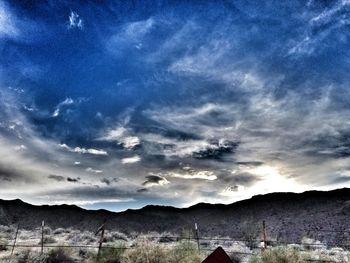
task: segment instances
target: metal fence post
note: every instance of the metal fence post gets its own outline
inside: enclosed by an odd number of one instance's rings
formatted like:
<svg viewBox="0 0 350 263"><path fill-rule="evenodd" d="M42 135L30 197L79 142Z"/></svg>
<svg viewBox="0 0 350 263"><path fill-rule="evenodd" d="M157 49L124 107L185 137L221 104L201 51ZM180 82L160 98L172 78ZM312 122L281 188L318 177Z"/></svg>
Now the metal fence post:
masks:
<svg viewBox="0 0 350 263"><path fill-rule="evenodd" d="M267 247L266 232L266 226L265 221L264 219L262 223L262 227L263 241L264 245L263 249L266 249Z"/></svg>
<svg viewBox="0 0 350 263"><path fill-rule="evenodd" d="M196 238L197 241L198 251L200 251L200 244L199 235L199 231L197 223L195 223Z"/></svg>
<svg viewBox="0 0 350 263"><path fill-rule="evenodd" d="M41 234L41 256L43 253L44 239L44 229L45 223L43 219L42 223Z"/></svg>
<svg viewBox="0 0 350 263"><path fill-rule="evenodd" d="M102 247L102 244L104 240L105 225L107 220L105 219L103 224L99 227L95 234L96 236L100 231L101 233L101 234L99 242L98 251L97 258L101 257L100 256L101 251Z"/></svg>
<svg viewBox="0 0 350 263"><path fill-rule="evenodd" d="M18 223L17 228L15 235L14 241L11 252L10 259L10 263L12 259L12 258L16 243L19 230L19 225Z"/></svg>

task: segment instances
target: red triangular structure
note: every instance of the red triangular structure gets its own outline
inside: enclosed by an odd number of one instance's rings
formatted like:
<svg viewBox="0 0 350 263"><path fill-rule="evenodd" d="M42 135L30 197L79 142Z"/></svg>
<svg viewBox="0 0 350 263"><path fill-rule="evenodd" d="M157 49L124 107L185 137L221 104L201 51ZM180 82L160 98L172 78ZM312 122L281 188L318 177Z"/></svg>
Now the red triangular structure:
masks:
<svg viewBox="0 0 350 263"><path fill-rule="evenodd" d="M219 247L211 253L202 263L233 263L233 262L229 257L225 251L224 251L222 247Z"/></svg>

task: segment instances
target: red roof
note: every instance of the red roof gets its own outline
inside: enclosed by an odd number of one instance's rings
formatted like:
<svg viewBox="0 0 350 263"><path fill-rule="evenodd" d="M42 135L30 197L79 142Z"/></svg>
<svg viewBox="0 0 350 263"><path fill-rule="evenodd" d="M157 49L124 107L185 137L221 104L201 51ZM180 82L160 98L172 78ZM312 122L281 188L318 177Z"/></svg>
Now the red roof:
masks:
<svg viewBox="0 0 350 263"><path fill-rule="evenodd" d="M211 253L202 263L233 263L233 262L226 253L223 249L222 247L219 247Z"/></svg>

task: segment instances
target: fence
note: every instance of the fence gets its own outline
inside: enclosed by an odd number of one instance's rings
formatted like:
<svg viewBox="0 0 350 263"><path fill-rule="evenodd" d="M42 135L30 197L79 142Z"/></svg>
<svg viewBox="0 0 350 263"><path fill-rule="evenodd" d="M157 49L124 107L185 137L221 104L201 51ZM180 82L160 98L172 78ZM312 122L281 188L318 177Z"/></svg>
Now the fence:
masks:
<svg viewBox="0 0 350 263"><path fill-rule="evenodd" d="M171 240L169 243L183 241L196 242L199 251L203 251L209 253L215 249L215 247L205 247L203 243L210 242L216 243L217 247L219 245L225 246L225 243L231 243L231 245L240 242L247 244L254 241L254 246L250 246L251 251L225 250L227 253L232 254L244 255L249 256L258 254L260 250L268 249L273 246L282 245L299 245L314 249L326 247L339 247L347 249L350 249L350 240L343 234L349 234L350 230L318 229L303 229L308 233L312 232L333 233L342 234L344 237L341 242L310 243L306 242L296 242L269 240L265 221L262 221L261 238L254 239L242 238L242 236L223 238L201 237L199 234L199 229L196 223L194 227L194 235L183 236L169 235L152 236L148 235L143 238L152 241L156 241L160 239ZM105 243L106 221L97 229L95 235L100 235L100 238L95 245L78 244L70 245L55 245L45 244L45 223L42 221L40 237L41 236L39 244L18 244L19 225L17 226L13 240L8 244L3 245L11 250L10 263L12 258L14 259L14 252L16 248L40 249L40 254L44 254L49 249L61 248L84 249L90 249L97 250L97 254L98 256L103 249L121 249L126 250L139 248L136 246L112 246L104 244ZM311 262L336 262L331 260L314 259L310 258L305 260ZM138 237L139 241L143 237Z"/></svg>

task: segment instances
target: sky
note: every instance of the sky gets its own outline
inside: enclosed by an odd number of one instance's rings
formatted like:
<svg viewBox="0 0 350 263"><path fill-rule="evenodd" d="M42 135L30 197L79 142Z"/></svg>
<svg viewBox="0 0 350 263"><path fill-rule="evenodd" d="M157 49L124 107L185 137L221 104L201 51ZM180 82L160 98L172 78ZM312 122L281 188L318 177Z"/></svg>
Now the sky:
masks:
<svg viewBox="0 0 350 263"><path fill-rule="evenodd" d="M0 199L19 199L35 204L72 204L91 209L107 209L115 211L142 207L149 204L185 207L201 202L216 203L230 203L259 194L286 191L326 190L350 186L350 0L232 1L175 1L161 0L139 1L98 1L40 0L36 1L0 0Z"/></svg>

